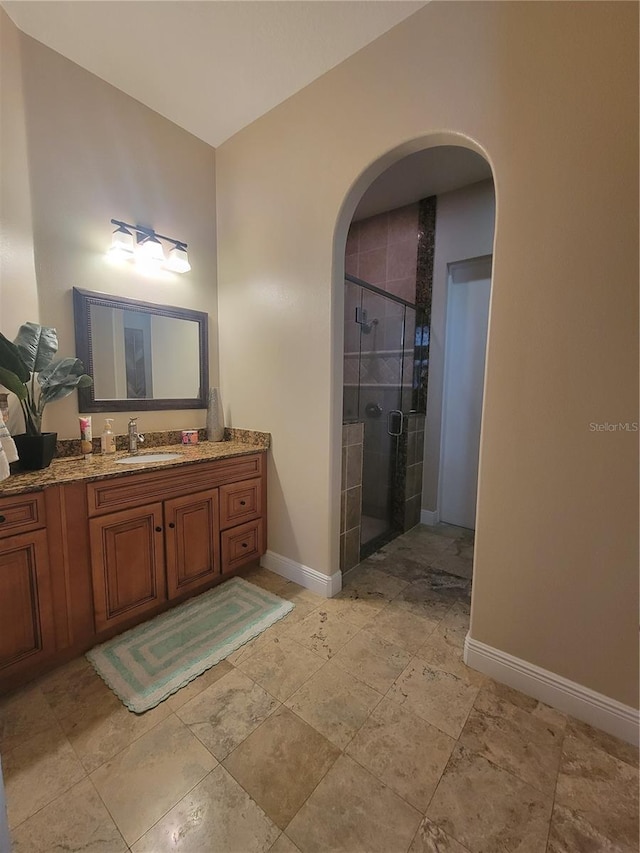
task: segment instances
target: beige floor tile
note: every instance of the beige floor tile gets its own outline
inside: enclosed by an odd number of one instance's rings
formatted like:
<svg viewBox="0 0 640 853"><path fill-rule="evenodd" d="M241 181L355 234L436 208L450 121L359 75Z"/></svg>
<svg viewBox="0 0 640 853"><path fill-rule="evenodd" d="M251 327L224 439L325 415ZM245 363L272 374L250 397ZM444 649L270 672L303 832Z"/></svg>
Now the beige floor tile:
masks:
<svg viewBox="0 0 640 853"><path fill-rule="evenodd" d="M166 702L139 716L128 710L97 674L85 658L81 658L52 673L42 681L42 691L55 715L87 772L93 771L152 728L172 712Z"/></svg>
<svg viewBox="0 0 640 853"><path fill-rule="evenodd" d="M435 558L431 564L433 568L461 577L471 579L473 575L473 549L467 546L462 545L458 542L453 542L451 545Z"/></svg>
<svg viewBox="0 0 640 853"><path fill-rule="evenodd" d="M469 853L467 849L457 841L448 836L444 831L433 823L427 818L425 818L418 829L410 847L408 853Z"/></svg>
<svg viewBox="0 0 640 853"><path fill-rule="evenodd" d="M348 574L347 578L339 597L355 600L365 601L372 605L376 603L387 603L394 599L407 585L406 581L389 575L379 570L374 563L364 563Z"/></svg>
<svg viewBox="0 0 640 853"><path fill-rule="evenodd" d="M283 832L277 840L274 845L270 848L269 853L300 853L299 849Z"/></svg>
<svg viewBox="0 0 640 853"><path fill-rule="evenodd" d="M386 693L395 680L410 662L411 656L406 650L367 630L362 630L351 640L337 652L332 661L347 672L361 680L380 693Z"/></svg>
<svg viewBox="0 0 640 853"><path fill-rule="evenodd" d="M374 569L379 572L404 582L408 584L423 577L425 572L425 565L412 558L399 553L390 552L381 552L371 556L361 564L363 570Z"/></svg>
<svg viewBox="0 0 640 853"><path fill-rule="evenodd" d="M547 849L546 853L638 853L638 844L628 844L604 835L587 821L583 815L561 806L556 803L553 811Z"/></svg>
<svg viewBox="0 0 640 853"><path fill-rule="evenodd" d="M385 784L416 808L424 813L430 801L456 742L436 728L389 699L383 699L348 746L346 752Z"/></svg>
<svg viewBox="0 0 640 853"><path fill-rule="evenodd" d="M318 732L286 708L282 706L245 740L223 763L226 768L265 812L283 830L339 755L339 750Z"/></svg>
<svg viewBox="0 0 640 853"><path fill-rule="evenodd" d="M176 713L204 745L215 755L218 760L222 760L275 710L279 702L240 670L235 669L180 708Z"/></svg>
<svg viewBox="0 0 640 853"><path fill-rule="evenodd" d="M440 622L451 609L452 605L451 601L433 590L428 581L418 580L404 588L394 600L395 605L417 616L421 616L435 622Z"/></svg>
<svg viewBox="0 0 640 853"><path fill-rule="evenodd" d="M164 814L181 800L218 763L211 754L174 715L159 724L90 775L91 779L126 841L130 846L158 821Z"/></svg>
<svg viewBox="0 0 640 853"><path fill-rule="evenodd" d="M359 850L368 853L405 853L421 820L421 814L405 802L348 756L343 755L336 762L287 828L287 834L304 853L354 853Z"/></svg>
<svg viewBox="0 0 640 853"><path fill-rule="evenodd" d="M172 711L176 711L201 693L225 675L233 671L233 666L226 660L222 660L216 665L207 670L195 679L167 698L166 704Z"/></svg>
<svg viewBox="0 0 640 853"><path fill-rule="evenodd" d="M449 638L451 642L457 642L462 648L469 630L470 616L470 606L462 602L456 601L451 608L443 618L438 627Z"/></svg>
<svg viewBox="0 0 640 853"><path fill-rule="evenodd" d="M68 740L54 720L54 726L21 742L11 750L2 750L2 760L6 791L8 821L11 828L15 827L85 777L85 772Z"/></svg>
<svg viewBox="0 0 640 853"><path fill-rule="evenodd" d="M258 651L267 646L270 646L274 639L285 636L290 629L300 620L289 621L294 613L298 613L299 609L297 606L293 611L289 613L286 617L278 621L254 638L229 655L225 660L230 664L234 666L238 666L240 662L247 659Z"/></svg>
<svg viewBox="0 0 640 853"><path fill-rule="evenodd" d="M239 669L279 700L284 701L324 664L324 660L303 646L287 638L274 639L270 645L266 645L258 652L238 664Z"/></svg>
<svg viewBox="0 0 640 853"><path fill-rule="evenodd" d="M333 614L318 608L287 632L287 636L326 660L328 660L358 632L359 628L341 616Z"/></svg>
<svg viewBox="0 0 640 853"><path fill-rule="evenodd" d="M305 605L310 606L314 609L321 606L328 599L307 589L292 581L289 581L279 590L278 595L287 600L293 602L296 606L301 605Z"/></svg>
<svg viewBox="0 0 640 853"><path fill-rule="evenodd" d="M608 734L574 718L568 718L566 732L571 735L581 740L583 744L601 749L618 760L628 764L634 768L638 768L639 762L639 751L637 747ZM558 714L561 712L553 712Z"/></svg>
<svg viewBox="0 0 640 853"><path fill-rule="evenodd" d="M286 587L291 582L279 575L261 567L257 567L243 572L242 577L246 580L277 595L280 595L280 590Z"/></svg>
<svg viewBox="0 0 640 853"><path fill-rule="evenodd" d="M19 826L13 833L13 853L68 853L72 851L86 851L90 853L125 853L128 849L121 835L90 780L85 778Z"/></svg>
<svg viewBox="0 0 640 853"><path fill-rule="evenodd" d="M286 706L312 726L340 749L344 749L372 711L382 698L381 694L329 661L314 675L309 679L285 702Z"/></svg>
<svg viewBox="0 0 640 853"><path fill-rule="evenodd" d="M462 730L476 698L479 688L458 675L441 670L435 669L419 658L414 658L392 687L388 694L391 699L407 706L406 708L452 737L457 738Z"/></svg>
<svg viewBox="0 0 640 853"><path fill-rule="evenodd" d="M556 791L556 803L578 813L596 830L616 843L629 846L637 843L639 835L638 808L638 769L606 752L570 728L565 735Z"/></svg>
<svg viewBox="0 0 640 853"><path fill-rule="evenodd" d="M544 795L511 774L497 767L482 757L457 745L427 811L427 817L449 836L464 845L473 853L495 853L499 851L517 851L521 853L545 853L552 802L552 798Z"/></svg>
<svg viewBox="0 0 640 853"><path fill-rule="evenodd" d="M0 746L4 752L22 743L35 735L56 727L56 720L38 685L24 688L24 689L0 701Z"/></svg>
<svg viewBox="0 0 640 853"><path fill-rule="evenodd" d="M367 626L368 630L403 648L411 654L415 654L437 627L439 622L409 612L394 600L384 608Z"/></svg>
<svg viewBox="0 0 640 853"><path fill-rule="evenodd" d="M417 652L417 656L435 669L444 670L460 677L464 680L479 687L486 683L488 677L466 666L463 660L464 645L459 642L458 637L445 626L439 625L437 629L431 634Z"/></svg>
<svg viewBox="0 0 640 853"><path fill-rule="evenodd" d="M527 710L499 697L490 688L482 688L478 696L459 739L460 743L470 750L482 755L493 763L512 773L542 792L552 796L555 789L561 753L564 727L556 727L548 721Z"/></svg>
<svg viewBox="0 0 640 853"><path fill-rule="evenodd" d="M132 846L132 853L201 853L208 851L219 853L266 853L277 838L280 831L243 789L222 766L218 766L210 773L138 841Z"/></svg>

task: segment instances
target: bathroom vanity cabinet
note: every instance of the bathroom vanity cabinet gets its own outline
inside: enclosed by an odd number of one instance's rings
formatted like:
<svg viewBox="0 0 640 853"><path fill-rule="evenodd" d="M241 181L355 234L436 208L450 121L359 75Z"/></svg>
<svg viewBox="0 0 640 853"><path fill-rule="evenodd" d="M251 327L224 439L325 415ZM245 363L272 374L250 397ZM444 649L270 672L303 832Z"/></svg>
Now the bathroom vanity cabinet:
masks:
<svg viewBox="0 0 640 853"><path fill-rule="evenodd" d="M0 631L0 692L212 586L239 569L256 562L266 549L266 476L264 451L166 468L129 472L118 476L52 485L41 491L0 498Z"/></svg>

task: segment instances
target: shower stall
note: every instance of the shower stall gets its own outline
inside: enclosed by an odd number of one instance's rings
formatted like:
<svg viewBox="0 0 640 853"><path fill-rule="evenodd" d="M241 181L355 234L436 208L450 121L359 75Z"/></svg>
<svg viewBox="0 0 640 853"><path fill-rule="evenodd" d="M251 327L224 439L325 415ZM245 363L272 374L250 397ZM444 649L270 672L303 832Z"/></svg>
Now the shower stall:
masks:
<svg viewBox="0 0 640 853"><path fill-rule="evenodd" d="M407 474L412 460L407 458L407 453L419 386L427 369L425 340L426 326L420 323L415 305L352 276L345 276L345 293L343 424L363 424L361 513L360 524L360 560L407 527L405 513L407 494ZM416 444L419 438L417 433L412 441Z"/></svg>

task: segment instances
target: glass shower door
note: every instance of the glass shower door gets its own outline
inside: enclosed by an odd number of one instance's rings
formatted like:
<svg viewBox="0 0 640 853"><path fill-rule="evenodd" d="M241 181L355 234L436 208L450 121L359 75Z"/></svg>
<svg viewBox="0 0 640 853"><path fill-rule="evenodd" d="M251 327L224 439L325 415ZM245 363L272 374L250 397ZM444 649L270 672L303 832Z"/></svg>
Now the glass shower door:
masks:
<svg viewBox="0 0 640 853"><path fill-rule="evenodd" d="M393 501L397 461L398 437L403 429L403 381L405 330L405 306L376 292L361 288L360 309L354 320L360 331L360 353L358 419L364 423L363 472L361 534L361 556L371 551L393 531Z"/></svg>

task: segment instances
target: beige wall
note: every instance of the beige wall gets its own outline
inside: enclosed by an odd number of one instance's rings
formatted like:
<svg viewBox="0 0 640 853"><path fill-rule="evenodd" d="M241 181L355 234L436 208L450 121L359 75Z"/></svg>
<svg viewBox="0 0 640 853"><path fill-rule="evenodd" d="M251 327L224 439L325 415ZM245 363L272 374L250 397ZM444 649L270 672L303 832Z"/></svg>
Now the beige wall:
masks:
<svg viewBox="0 0 640 853"><path fill-rule="evenodd" d="M0 307L0 331L12 338L27 313L29 319L38 320L38 304L34 262L31 205L26 143L22 73L20 58L20 33L0 7Z"/></svg>
<svg viewBox="0 0 640 853"><path fill-rule="evenodd" d="M478 141L494 168L497 198L497 236L480 475L476 562L471 634L475 638L631 705L637 705L637 545L636 435L590 432L589 422L633 421L637 411L637 5L629 3L432 3L217 149L219 267L222 393L233 424L272 431L269 549L328 574L338 568L340 467L340 413L344 252L348 223L364 188L398 157L430 143L452 142L451 132Z"/></svg>
<svg viewBox="0 0 640 853"><path fill-rule="evenodd" d="M448 264L461 260L493 254L495 214L495 194L492 180L487 180L438 196L437 200L435 245L429 356L429 371L427 413L425 424L422 509L435 511L438 504L438 484L441 440L445 331Z"/></svg>
<svg viewBox="0 0 640 853"><path fill-rule="evenodd" d="M58 329L61 357L74 354L72 286L209 312L210 319L210 381L217 385L217 303L215 213L215 151L208 145L31 38L20 34L33 224L33 240L41 323ZM131 265L113 266L104 258L113 228L111 217L154 227L158 232L188 241L192 271L185 275L165 273L164 277L144 278ZM205 426L205 410L197 412L140 412L140 430ZM76 394L47 408L43 427L57 431L61 438L78 436ZM13 338L19 321L31 319L29 306L19 303L19 316L12 325L2 317L2 331ZM114 413L116 433L125 432L129 413ZM94 432L100 433L103 417L94 417ZM11 170L13 163L3 159L2 170Z"/></svg>

